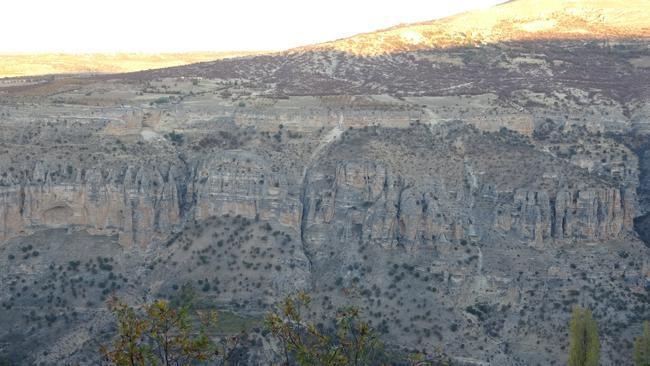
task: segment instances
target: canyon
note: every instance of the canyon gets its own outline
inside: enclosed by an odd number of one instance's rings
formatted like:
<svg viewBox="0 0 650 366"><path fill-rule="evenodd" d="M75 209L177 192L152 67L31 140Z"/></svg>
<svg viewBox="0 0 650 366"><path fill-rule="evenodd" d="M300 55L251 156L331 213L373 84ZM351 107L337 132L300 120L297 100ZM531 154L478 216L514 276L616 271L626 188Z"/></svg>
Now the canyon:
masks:
<svg viewBox="0 0 650 366"><path fill-rule="evenodd" d="M591 308L600 328L604 364L631 365L631 343L649 314L648 279L650 275L650 133L648 24L638 18L644 2L594 1L548 2L546 12L525 12L531 1L521 0L499 5L491 16L470 13L440 21L399 27L338 41L281 52L126 74L48 76L2 80L0 95L0 359L17 364L96 364L98 343L112 334L111 315L105 304L113 295L133 304L158 298L173 299L180 287L193 285L202 302L232 316L237 327L256 335L240 361L251 365L272 365L275 346L261 331L263 314L285 296L304 289L313 296L319 317L341 306L356 305L389 344L402 349L442 350L461 365L550 365L566 363L567 325L574 304ZM474 16L500 20L481 27L470 41L455 39ZM561 24L554 33L542 25ZM586 32L575 35L576 23Z"/></svg>

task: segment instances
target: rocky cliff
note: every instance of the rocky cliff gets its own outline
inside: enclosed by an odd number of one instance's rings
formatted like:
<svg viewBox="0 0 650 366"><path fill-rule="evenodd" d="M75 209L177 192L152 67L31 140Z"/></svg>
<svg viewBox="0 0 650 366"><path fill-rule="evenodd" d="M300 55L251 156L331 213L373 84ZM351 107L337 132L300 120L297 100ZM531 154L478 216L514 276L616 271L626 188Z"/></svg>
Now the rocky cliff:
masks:
<svg viewBox="0 0 650 366"><path fill-rule="evenodd" d="M109 235L113 233L119 234L119 242L126 246L138 245L147 246L153 241L163 240L173 228L181 223L181 208L185 198L182 184L177 183L177 178L173 169L163 172L156 168L141 166L137 167L131 166L118 168L102 167L87 169L71 169L66 172L46 169L41 163L36 163L32 171L26 170L22 179L9 176L4 180L1 193L2 205L0 209L1 235L4 241L19 235L26 235L40 229L78 227L94 233Z"/></svg>
<svg viewBox="0 0 650 366"><path fill-rule="evenodd" d="M633 188L581 182L582 188L557 187L536 190L526 186L495 187L499 184L484 177L479 171L492 168L472 160L472 151L459 151L449 154L437 148L427 152L447 161L446 166L428 164L428 171L415 175L421 160L402 161L399 168L374 156L383 153L375 151L368 157L333 152L328 158L312 162L302 181L292 181L268 168L270 163L259 156L248 153L228 153L215 157L196 156L197 161L185 163L178 161L166 166L136 165L62 169L35 162L19 173L9 173L2 180L0 215L0 234L3 241L41 229L74 227L105 235L117 234L122 245L146 248L163 241L189 219L201 220L227 214L275 221L305 235L311 235L311 229L321 226L336 230L337 225L345 225L345 235L357 235L359 240L380 243L387 246L465 240L479 241L493 233L512 235L523 242L542 247L549 242L594 241L615 239L632 231L636 200ZM563 176L553 180L571 181L578 178ZM381 146L396 151L402 146ZM362 140L368 139L362 134L351 138ZM339 234L332 233L324 239L330 240ZM332 161L330 156L338 154L340 160ZM424 140L419 148L428 150ZM290 194L289 189L303 194ZM348 236L335 239L345 241Z"/></svg>

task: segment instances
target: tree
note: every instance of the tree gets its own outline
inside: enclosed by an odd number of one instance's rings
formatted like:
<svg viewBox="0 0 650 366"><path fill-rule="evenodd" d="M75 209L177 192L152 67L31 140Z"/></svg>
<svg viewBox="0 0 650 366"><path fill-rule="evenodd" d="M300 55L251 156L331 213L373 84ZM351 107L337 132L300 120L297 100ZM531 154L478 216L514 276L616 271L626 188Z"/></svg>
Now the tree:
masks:
<svg viewBox="0 0 650 366"><path fill-rule="evenodd" d="M155 365L174 366L194 365L199 362L217 360L220 352L217 346L210 338L207 333L207 329L216 324L216 312L197 312L196 317L191 316L189 306L183 306L178 308L170 306L168 302L162 300L158 300L145 306L141 312L119 301L113 301L110 305L117 319L118 327L118 335L111 345L102 346L100 350L105 360L111 364L118 366L151 366ZM194 330L194 324L197 320L201 325L198 330Z"/></svg>
<svg viewBox="0 0 650 366"><path fill-rule="evenodd" d="M634 361L636 366L650 366L650 323L646 320L643 325L643 332L641 336L635 339L634 344Z"/></svg>
<svg viewBox="0 0 650 366"><path fill-rule="evenodd" d="M153 355L149 346L147 345L144 333L148 327L147 321L137 316L134 309L122 303L117 303L113 305L112 310L117 319L118 336L111 347L102 345L99 349L105 360L118 366L143 366L149 363L152 359Z"/></svg>
<svg viewBox="0 0 650 366"><path fill-rule="evenodd" d="M278 339L281 345L284 359L287 365L314 366L350 366L377 365L375 358L380 353L381 345L368 323L360 320L359 311L355 308L351 307L339 310L333 320L333 325L328 329L322 326L309 322L303 318L303 312L309 310L311 299L306 293L300 293L294 297L287 297L281 304L276 312L272 312L267 315L265 325L274 337Z"/></svg>
<svg viewBox="0 0 650 366"><path fill-rule="evenodd" d="M573 309L572 317L570 323L570 343L569 366L596 366L599 364L600 350L600 343L598 333L597 324L592 315L591 310L581 308L577 306Z"/></svg>
<svg viewBox="0 0 650 366"><path fill-rule="evenodd" d="M219 337L214 343L209 333L216 325L217 313L213 311L194 311L195 293L191 285L185 285L170 303L160 300L135 308L127 305L114 298L109 301L109 307L117 319L117 333L112 343L99 347L104 361L110 365L121 366L185 366L206 365L225 366L240 365L248 359L248 347L256 345L255 338L245 331L235 335ZM268 312L264 326L281 346L285 366L357 366L382 365L447 366L451 362L441 349L436 349L435 354L419 353L397 348L385 349L368 322L362 321L360 311L353 307L340 308L334 317L327 319L324 324L314 324L303 317L304 313L315 314L310 311L311 298L304 292L284 299L275 311ZM195 329L194 324L200 324L200 328Z"/></svg>

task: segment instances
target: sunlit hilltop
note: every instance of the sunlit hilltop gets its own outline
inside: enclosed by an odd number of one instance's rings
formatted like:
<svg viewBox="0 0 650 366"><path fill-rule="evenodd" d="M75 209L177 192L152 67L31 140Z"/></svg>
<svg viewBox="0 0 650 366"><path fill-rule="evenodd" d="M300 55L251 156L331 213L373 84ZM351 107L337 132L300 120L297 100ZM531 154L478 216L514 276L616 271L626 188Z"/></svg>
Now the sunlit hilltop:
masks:
<svg viewBox="0 0 650 366"><path fill-rule="evenodd" d="M83 54L49 53L21 54L0 54L0 77L14 77L34 75L57 74L102 73L113 73L137 71L183 65L187 64L248 55L256 53L257 52L191 52L187 53L95 53Z"/></svg>
<svg viewBox="0 0 650 366"><path fill-rule="evenodd" d="M637 38L650 36L650 22L646 19L650 4L647 0L514 0L489 9L473 11L438 20L414 24L402 25L375 32L361 34L356 36L308 47L299 48L298 50L333 50L347 52L358 55L371 55L431 48L463 46L508 41L545 39L596 39Z"/></svg>

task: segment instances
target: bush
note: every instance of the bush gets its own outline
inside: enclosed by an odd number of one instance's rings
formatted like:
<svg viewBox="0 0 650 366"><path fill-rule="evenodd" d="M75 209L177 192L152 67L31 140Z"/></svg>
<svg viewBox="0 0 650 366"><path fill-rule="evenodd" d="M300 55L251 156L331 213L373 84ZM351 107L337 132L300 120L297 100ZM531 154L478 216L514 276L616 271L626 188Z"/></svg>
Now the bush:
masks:
<svg viewBox="0 0 650 366"><path fill-rule="evenodd" d="M168 97L161 97L156 99L152 102L155 104L165 104L170 102L170 98Z"/></svg>
<svg viewBox="0 0 650 366"><path fill-rule="evenodd" d="M182 145L184 138L183 134L178 133L174 132L170 132L167 136L172 143L178 145Z"/></svg>

